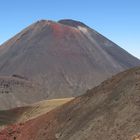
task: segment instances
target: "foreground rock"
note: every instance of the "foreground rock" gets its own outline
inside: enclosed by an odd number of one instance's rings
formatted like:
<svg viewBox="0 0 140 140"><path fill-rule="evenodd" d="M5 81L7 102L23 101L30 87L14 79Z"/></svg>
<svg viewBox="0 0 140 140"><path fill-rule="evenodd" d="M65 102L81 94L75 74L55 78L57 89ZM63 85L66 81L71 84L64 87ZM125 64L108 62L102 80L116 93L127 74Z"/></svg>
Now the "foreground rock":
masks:
<svg viewBox="0 0 140 140"><path fill-rule="evenodd" d="M28 121L24 123L11 126L0 132L0 140L13 140L14 137L17 140L78 140L135 140L139 139L140 129L140 68L136 68L124 72L119 74L104 82L99 86L90 90L84 95L77 98L50 112L35 119Z"/></svg>

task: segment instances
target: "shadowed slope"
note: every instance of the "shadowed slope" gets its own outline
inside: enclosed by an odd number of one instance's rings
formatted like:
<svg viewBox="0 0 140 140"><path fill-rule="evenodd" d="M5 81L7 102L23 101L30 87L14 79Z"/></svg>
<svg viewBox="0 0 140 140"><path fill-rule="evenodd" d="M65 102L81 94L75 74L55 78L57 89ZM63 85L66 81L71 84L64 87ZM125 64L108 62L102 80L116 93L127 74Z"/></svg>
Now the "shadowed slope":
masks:
<svg viewBox="0 0 140 140"><path fill-rule="evenodd" d="M18 140L62 140L109 140L133 140L138 137L140 130L139 120L140 116L140 68L136 68L124 72L119 74L104 82L99 86L87 92L86 94L75 99L57 109L52 111L45 115L43 115L35 119L28 121L21 125L15 125L7 128L0 133L0 138L3 140L12 140L13 136Z"/></svg>
<svg viewBox="0 0 140 140"><path fill-rule="evenodd" d="M140 61L132 56L115 44L92 29L88 27L83 23L71 20L62 20L57 22L42 20L33 24L25 29L10 40L0 46L0 75L10 76L14 74L24 76L33 81L39 85L41 85L41 89L39 93L41 98L35 95L31 102L39 101L43 98L45 99L60 98L71 97L79 95L83 93L87 90L98 84L112 75L129 68L135 66L140 65ZM13 97L19 96L22 100L23 95L19 93L19 95L13 95ZM7 96L7 100L8 102L11 98ZM29 96L24 96L24 98L26 97L28 101ZM19 102L22 102L20 99ZM2 100L4 98L0 98Z"/></svg>

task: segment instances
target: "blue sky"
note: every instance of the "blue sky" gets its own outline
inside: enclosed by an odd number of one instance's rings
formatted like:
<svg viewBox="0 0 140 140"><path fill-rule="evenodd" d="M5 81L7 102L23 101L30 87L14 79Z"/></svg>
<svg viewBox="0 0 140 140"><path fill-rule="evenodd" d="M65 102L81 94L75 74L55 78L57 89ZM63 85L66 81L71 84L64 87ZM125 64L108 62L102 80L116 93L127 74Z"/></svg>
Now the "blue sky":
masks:
<svg viewBox="0 0 140 140"><path fill-rule="evenodd" d="M0 0L0 44L7 40L27 26L38 20L43 19L47 19L56 20L67 18L79 20L85 23L102 34L110 39L132 54L140 58L140 0Z"/></svg>

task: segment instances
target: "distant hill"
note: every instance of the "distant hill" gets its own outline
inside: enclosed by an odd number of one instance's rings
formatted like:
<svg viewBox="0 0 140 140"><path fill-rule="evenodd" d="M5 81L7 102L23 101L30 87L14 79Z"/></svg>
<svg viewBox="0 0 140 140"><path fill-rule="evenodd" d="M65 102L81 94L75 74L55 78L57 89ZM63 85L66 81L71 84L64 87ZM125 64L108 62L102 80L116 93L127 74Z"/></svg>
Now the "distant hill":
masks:
<svg viewBox="0 0 140 140"><path fill-rule="evenodd" d="M28 104L36 102L39 100L42 100L43 96L45 99L45 95L43 94L41 86L33 82L23 78L24 77L10 76L1 76L0 79L0 108L1 110L6 109L28 105Z"/></svg>

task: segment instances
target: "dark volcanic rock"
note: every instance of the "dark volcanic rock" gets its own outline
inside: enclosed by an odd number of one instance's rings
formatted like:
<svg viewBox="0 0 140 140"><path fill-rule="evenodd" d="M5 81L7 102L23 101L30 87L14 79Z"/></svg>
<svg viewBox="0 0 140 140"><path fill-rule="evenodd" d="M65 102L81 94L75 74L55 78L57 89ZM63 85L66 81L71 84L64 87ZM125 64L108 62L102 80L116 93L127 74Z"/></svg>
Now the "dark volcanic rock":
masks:
<svg viewBox="0 0 140 140"><path fill-rule="evenodd" d="M69 19L65 19L63 20L59 20L58 23L59 23L73 27L78 27L79 26L89 28L88 26L83 23L82 22Z"/></svg>

